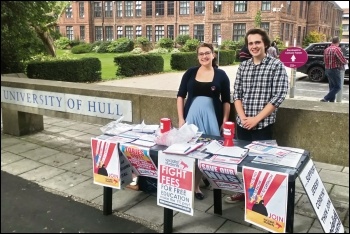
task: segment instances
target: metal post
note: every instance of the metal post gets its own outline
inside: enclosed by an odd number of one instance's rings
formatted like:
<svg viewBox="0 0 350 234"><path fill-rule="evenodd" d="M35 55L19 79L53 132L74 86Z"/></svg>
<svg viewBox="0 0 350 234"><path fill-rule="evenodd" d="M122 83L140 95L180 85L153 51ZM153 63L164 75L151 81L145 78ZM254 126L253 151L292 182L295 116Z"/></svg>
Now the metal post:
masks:
<svg viewBox="0 0 350 234"><path fill-rule="evenodd" d="M221 40L221 35L218 35L218 60L217 64L219 67L219 59L220 49L222 38Z"/></svg>
<svg viewBox="0 0 350 234"><path fill-rule="evenodd" d="M345 69L340 71L341 75L341 87L340 91L336 94L336 102L342 102L343 90L344 83Z"/></svg>
<svg viewBox="0 0 350 234"><path fill-rule="evenodd" d="M290 90L289 97L292 98L294 98L295 89L296 77L296 70L297 69L293 68L291 70L291 78L290 87L291 85Z"/></svg>

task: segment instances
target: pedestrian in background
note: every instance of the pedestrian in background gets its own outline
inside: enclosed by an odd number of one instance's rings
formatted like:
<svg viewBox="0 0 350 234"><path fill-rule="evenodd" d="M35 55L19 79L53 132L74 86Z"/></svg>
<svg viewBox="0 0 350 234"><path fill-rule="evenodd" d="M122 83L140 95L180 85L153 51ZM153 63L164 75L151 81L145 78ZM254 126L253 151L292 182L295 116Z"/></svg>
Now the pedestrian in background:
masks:
<svg viewBox="0 0 350 234"><path fill-rule="evenodd" d="M278 55L276 47L276 43L274 42L272 42L271 45L267 50L267 54L272 57L274 58L278 58Z"/></svg>
<svg viewBox="0 0 350 234"><path fill-rule="evenodd" d="M238 68L234 85L234 91L233 96L235 108L237 113L236 122L236 135L238 139L247 141L272 140L272 127L276 120L276 116L278 108L285 99L288 89L288 76L285 67L281 61L266 54L266 50L270 47L270 40L266 32L261 29L251 29L246 33L245 40L252 58L241 63ZM238 193L234 193L233 195L225 198L225 202L232 203L244 200L244 194Z"/></svg>
<svg viewBox="0 0 350 234"><path fill-rule="evenodd" d="M340 42L338 37L333 37L332 39L332 43L329 47L324 50L325 75L327 76L329 84L329 91L327 95L322 99L319 101L324 102L334 102L336 97L336 95L341 89L342 84L341 79L341 70L343 70L345 65L349 63L348 62L344 56L339 46Z"/></svg>
<svg viewBox="0 0 350 234"><path fill-rule="evenodd" d="M241 49L239 54L239 58L240 62L246 61L247 60L251 58L252 58L252 56L249 51L247 45L244 45Z"/></svg>
<svg viewBox="0 0 350 234"><path fill-rule="evenodd" d="M224 70L218 68L212 44L206 43L202 43L197 49L197 55L200 66L192 67L185 72L182 78L177 96L177 108L179 123L179 129L186 122L197 126L202 133L215 136L220 136L220 131L224 122L228 121L230 110L230 81ZM200 200L204 199L204 196L199 187L200 182L203 176L197 165L196 167L195 176L195 197ZM188 94L188 97L185 104L184 100Z"/></svg>

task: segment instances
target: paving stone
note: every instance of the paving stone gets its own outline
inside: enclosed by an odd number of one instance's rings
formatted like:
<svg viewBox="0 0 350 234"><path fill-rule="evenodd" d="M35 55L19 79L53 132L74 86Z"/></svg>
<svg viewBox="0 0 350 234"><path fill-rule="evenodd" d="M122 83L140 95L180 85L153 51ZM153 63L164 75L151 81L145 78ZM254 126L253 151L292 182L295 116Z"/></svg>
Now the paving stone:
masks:
<svg viewBox="0 0 350 234"><path fill-rule="evenodd" d="M34 169L43 165L43 164L40 163L29 159L23 158L23 159L16 161L12 163L7 164L1 167L1 171L2 170L9 173L13 175L18 175L23 173Z"/></svg>
<svg viewBox="0 0 350 234"><path fill-rule="evenodd" d="M60 166L60 168L66 170L77 173L82 173L88 170L90 171L90 175L92 175L92 170L93 164L92 166L92 161L91 159L79 158L66 164Z"/></svg>
<svg viewBox="0 0 350 234"><path fill-rule="evenodd" d="M343 186L349 186L349 174L341 172L334 171L323 169L322 169L319 174L324 184L325 183L330 183Z"/></svg>
<svg viewBox="0 0 350 234"><path fill-rule="evenodd" d="M59 167L63 165L68 163L72 163L74 160L78 159L78 157L71 154L64 153L60 152L60 153L49 156L38 161L44 164L50 165L52 166Z"/></svg>
<svg viewBox="0 0 350 234"><path fill-rule="evenodd" d="M66 172L65 170L54 167L47 165L43 165L39 167L27 172L21 174L20 177L21 177L24 179L25 179L36 182L41 182Z"/></svg>
<svg viewBox="0 0 350 234"><path fill-rule="evenodd" d="M314 161L314 165L315 163L316 168L330 170L334 171L338 171L340 172L345 168L342 166L336 165L325 163Z"/></svg>
<svg viewBox="0 0 350 234"><path fill-rule="evenodd" d="M244 225L227 220L215 233L269 233L266 231L260 230L254 227L255 226L248 227Z"/></svg>
<svg viewBox="0 0 350 234"><path fill-rule="evenodd" d="M14 137L7 137L1 140L1 149L2 149L9 146L21 144L25 142L25 141L22 140Z"/></svg>
<svg viewBox="0 0 350 234"><path fill-rule="evenodd" d="M103 193L103 188L99 185L94 184L92 179L90 179L78 184L73 187L66 189L64 192L75 197L77 197L86 201L90 201L102 195Z"/></svg>
<svg viewBox="0 0 350 234"><path fill-rule="evenodd" d="M91 177L84 176L80 174L73 173L68 171L68 172L61 174L58 175L52 178L38 183L39 185L55 190L63 192L68 189L81 183L88 180L91 180Z"/></svg>
<svg viewBox="0 0 350 234"><path fill-rule="evenodd" d="M20 153L19 155L33 160L38 161L41 159L45 158L52 155L60 153L60 151L45 147L40 147L38 148L24 152Z"/></svg>
<svg viewBox="0 0 350 234"><path fill-rule="evenodd" d="M84 133L80 131L69 129L68 130L60 132L59 134L68 137L66 138L71 138L78 137L85 134L86 133Z"/></svg>
<svg viewBox="0 0 350 234"><path fill-rule="evenodd" d="M1 166L8 164L24 159L24 157L22 156L20 156L16 154L14 154L10 152L1 152Z"/></svg>

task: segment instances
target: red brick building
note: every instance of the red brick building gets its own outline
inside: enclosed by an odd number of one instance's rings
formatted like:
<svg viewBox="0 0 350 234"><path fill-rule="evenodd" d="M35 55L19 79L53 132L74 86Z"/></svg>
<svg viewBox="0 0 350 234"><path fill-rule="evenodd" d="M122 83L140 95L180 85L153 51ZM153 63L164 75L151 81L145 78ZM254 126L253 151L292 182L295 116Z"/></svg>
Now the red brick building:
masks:
<svg viewBox="0 0 350 234"><path fill-rule="evenodd" d="M223 40L239 40L249 29L254 28L257 22L261 21L261 27L267 31L272 39L278 36L286 43L293 44L295 39L297 45L301 45L303 39L307 33L314 30L326 34L327 38L339 35L342 19L343 10L333 1L72 1L58 22L58 27L61 34L72 40L75 39L85 41L90 43L96 41L110 41L122 37L133 39L140 36L146 37L153 43L164 37L175 39L179 34L186 34L201 41L217 43L219 36ZM255 20L259 10L261 14L260 20Z"/></svg>

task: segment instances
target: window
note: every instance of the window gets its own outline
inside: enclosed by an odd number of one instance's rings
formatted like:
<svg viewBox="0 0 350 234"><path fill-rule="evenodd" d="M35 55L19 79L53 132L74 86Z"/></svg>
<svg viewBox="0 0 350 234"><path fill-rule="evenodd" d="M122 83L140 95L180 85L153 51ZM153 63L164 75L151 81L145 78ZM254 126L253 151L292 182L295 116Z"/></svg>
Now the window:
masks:
<svg viewBox="0 0 350 234"><path fill-rule="evenodd" d="M310 47L307 51L308 54L315 55L322 55L324 54L324 50L328 47L328 44L317 44L313 45L311 48Z"/></svg>
<svg viewBox="0 0 350 234"><path fill-rule="evenodd" d="M237 12L246 12L247 10L247 1L234 1L234 11Z"/></svg>
<svg viewBox="0 0 350 234"><path fill-rule="evenodd" d="M122 26L118 26L117 29L117 39L123 37L123 27Z"/></svg>
<svg viewBox="0 0 350 234"><path fill-rule="evenodd" d="M297 44L300 45L301 45L301 26L298 26L297 39Z"/></svg>
<svg viewBox="0 0 350 234"><path fill-rule="evenodd" d="M79 18L84 18L84 2L79 2Z"/></svg>
<svg viewBox="0 0 350 234"><path fill-rule="evenodd" d="M105 17L113 17L113 7L112 3L113 5L112 1L106 1L105 4Z"/></svg>
<svg viewBox="0 0 350 234"><path fill-rule="evenodd" d="M136 1L136 16L138 17L142 16L141 9L142 11L142 1Z"/></svg>
<svg viewBox="0 0 350 234"><path fill-rule="evenodd" d="M101 17L102 15L102 6L101 4L103 3L99 2L94 2L94 17Z"/></svg>
<svg viewBox="0 0 350 234"><path fill-rule="evenodd" d="M170 15L174 15L174 1L167 1L167 15L169 16Z"/></svg>
<svg viewBox="0 0 350 234"><path fill-rule="evenodd" d="M288 40L289 40L289 38L290 34L289 33L290 29L289 24L286 23L285 26L285 39ZM290 40L289 43L291 43Z"/></svg>
<svg viewBox="0 0 350 234"><path fill-rule="evenodd" d="M197 39L201 42L205 41L204 40L204 25L194 25L194 39Z"/></svg>
<svg viewBox="0 0 350 234"><path fill-rule="evenodd" d="M284 38L284 23L281 23L280 30L280 38L283 42Z"/></svg>
<svg viewBox="0 0 350 234"><path fill-rule="evenodd" d="M70 5L66 7L66 13L65 11L66 15L66 18L72 18L73 17L72 10L72 6Z"/></svg>
<svg viewBox="0 0 350 234"><path fill-rule="evenodd" d="M67 26L66 29L66 36L69 40L73 40L74 38L73 26Z"/></svg>
<svg viewBox="0 0 350 234"><path fill-rule="evenodd" d="M154 41L152 39L152 26L151 25L147 25L146 28L146 37L150 42Z"/></svg>
<svg viewBox="0 0 350 234"><path fill-rule="evenodd" d="M125 16L128 17L133 17L133 1L125 1Z"/></svg>
<svg viewBox="0 0 350 234"><path fill-rule="evenodd" d="M80 41L85 41L85 26L80 26Z"/></svg>
<svg viewBox="0 0 350 234"><path fill-rule="evenodd" d="M174 25L168 25L167 28L167 38L169 38L173 40L174 40Z"/></svg>
<svg viewBox="0 0 350 234"><path fill-rule="evenodd" d="M155 8L156 16L164 16L164 1L155 1Z"/></svg>
<svg viewBox="0 0 350 234"><path fill-rule="evenodd" d="M268 22L261 22L261 26L260 27L266 31L269 36L269 33L270 23Z"/></svg>
<svg viewBox="0 0 350 234"><path fill-rule="evenodd" d="M122 17L123 15L123 8L122 1L117 1L116 4L117 17Z"/></svg>
<svg viewBox="0 0 350 234"><path fill-rule="evenodd" d="M187 15L189 14L190 6L189 7L190 2L188 1L180 1L180 7L179 5L180 13L178 14L183 15Z"/></svg>
<svg viewBox="0 0 350 234"><path fill-rule="evenodd" d="M95 41L103 41L103 39L102 26L95 26Z"/></svg>
<svg viewBox="0 0 350 234"><path fill-rule="evenodd" d="M270 11L271 9L271 1L262 1L261 10L262 11Z"/></svg>
<svg viewBox="0 0 350 234"><path fill-rule="evenodd" d="M189 35L189 25L180 25L179 28L179 35Z"/></svg>
<svg viewBox="0 0 350 234"><path fill-rule="evenodd" d="M300 3L299 16L299 18L303 18L303 10L304 6L303 5L304 1L299 1Z"/></svg>
<svg viewBox="0 0 350 234"><path fill-rule="evenodd" d="M213 12L216 13L221 13L222 9L222 1L214 1L214 5Z"/></svg>
<svg viewBox="0 0 350 234"><path fill-rule="evenodd" d="M156 25L155 28L155 42L157 42L162 38L164 38L164 26L162 25Z"/></svg>
<svg viewBox="0 0 350 234"><path fill-rule="evenodd" d="M219 34L220 36L221 34L221 25L219 24L213 24L213 34L212 39L213 37L213 43L218 43Z"/></svg>
<svg viewBox="0 0 350 234"><path fill-rule="evenodd" d="M133 26L125 26L125 37L131 40L133 40Z"/></svg>
<svg viewBox="0 0 350 234"><path fill-rule="evenodd" d="M245 37L246 29L246 24L244 23L240 23L238 24L234 24L233 27L233 41L238 41L241 39L239 38Z"/></svg>
<svg viewBox="0 0 350 234"><path fill-rule="evenodd" d="M142 26L136 26L136 37L141 37L142 35Z"/></svg>
<svg viewBox="0 0 350 234"><path fill-rule="evenodd" d="M113 41L114 38L113 33L113 26L107 26L105 27L106 33L106 41Z"/></svg>
<svg viewBox="0 0 350 234"><path fill-rule="evenodd" d="M152 1L146 1L146 16L152 16L153 12L152 14Z"/></svg>
<svg viewBox="0 0 350 234"><path fill-rule="evenodd" d="M197 1L193 2L195 3L195 9L194 14L201 14L201 15L205 13L205 1Z"/></svg>
<svg viewBox="0 0 350 234"><path fill-rule="evenodd" d="M346 31L346 32L349 31L349 24L344 24L342 25L343 31L343 32Z"/></svg>
<svg viewBox="0 0 350 234"><path fill-rule="evenodd" d="M291 14L291 1L286 1L287 7L286 5L287 10L287 14Z"/></svg>

